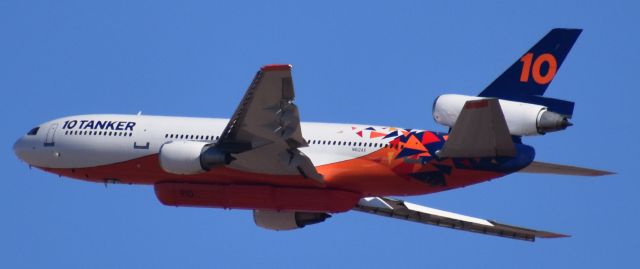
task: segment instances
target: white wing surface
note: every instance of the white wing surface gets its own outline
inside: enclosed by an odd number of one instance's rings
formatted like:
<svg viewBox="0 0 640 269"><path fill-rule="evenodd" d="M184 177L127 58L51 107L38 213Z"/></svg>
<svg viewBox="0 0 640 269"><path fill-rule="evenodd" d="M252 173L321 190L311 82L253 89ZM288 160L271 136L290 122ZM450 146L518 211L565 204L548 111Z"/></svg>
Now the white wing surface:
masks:
<svg viewBox="0 0 640 269"><path fill-rule="evenodd" d="M301 132L299 114L297 107L293 102L294 98L294 92L290 65L268 65L261 68L256 75L222 134L217 146L230 153L234 160L228 165L229 167L250 172L274 175L300 175L322 182L322 176L318 174L310 159L297 149L308 146Z"/></svg>
<svg viewBox="0 0 640 269"><path fill-rule="evenodd" d="M568 237L567 235L513 226L499 223L491 220L487 220L463 215L427 207L410 203L400 200L383 197L368 197L360 200L354 210L372 214L427 224L490 235L522 240L533 241L537 238L553 238Z"/></svg>

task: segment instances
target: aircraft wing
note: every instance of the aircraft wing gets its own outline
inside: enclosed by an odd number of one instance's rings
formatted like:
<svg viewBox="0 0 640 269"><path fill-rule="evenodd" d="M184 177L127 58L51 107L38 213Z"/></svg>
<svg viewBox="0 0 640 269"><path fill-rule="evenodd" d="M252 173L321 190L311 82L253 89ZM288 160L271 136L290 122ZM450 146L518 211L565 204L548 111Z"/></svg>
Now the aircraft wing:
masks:
<svg viewBox="0 0 640 269"><path fill-rule="evenodd" d="M290 65L266 65L259 70L223 132L217 146L232 154L233 161L227 166L237 169L250 172L275 175L302 175L322 183L322 177L316 170L310 159L297 149L308 146L301 132L298 108L293 102L294 98L294 92Z"/></svg>
<svg viewBox="0 0 640 269"><path fill-rule="evenodd" d="M418 205L395 199L383 197L367 197L360 200L358 204L353 210L389 217L449 228L521 240L533 241L537 238L553 238L568 237L568 235L530 229L503 224L493 221L463 215Z"/></svg>

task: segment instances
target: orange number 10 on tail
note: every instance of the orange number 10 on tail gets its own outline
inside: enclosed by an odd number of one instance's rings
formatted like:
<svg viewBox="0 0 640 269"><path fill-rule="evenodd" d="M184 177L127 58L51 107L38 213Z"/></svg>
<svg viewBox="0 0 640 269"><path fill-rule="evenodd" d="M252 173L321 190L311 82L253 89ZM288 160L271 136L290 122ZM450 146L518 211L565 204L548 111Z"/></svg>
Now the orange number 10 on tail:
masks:
<svg viewBox="0 0 640 269"><path fill-rule="evenodd" d="M553 55L549 53L545 53L540 55L536 57L535 61L533 61L534 56L533 53L526 53L520 60L523 64L522 72L520 77L520 81L525 83L529 81L530 73L535 82L542 85L547 84L553 79L556 73L557 69L557 63L556 59ZM548 67L546 74L542 75L541 72L541 67L543 63L547 63Z"/></svg>

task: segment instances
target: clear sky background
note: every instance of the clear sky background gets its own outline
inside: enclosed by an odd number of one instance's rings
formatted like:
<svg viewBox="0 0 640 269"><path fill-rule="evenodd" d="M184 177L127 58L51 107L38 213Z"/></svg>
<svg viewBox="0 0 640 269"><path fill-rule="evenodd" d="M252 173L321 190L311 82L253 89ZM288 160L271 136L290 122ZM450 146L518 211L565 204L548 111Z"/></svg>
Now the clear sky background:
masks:
<svg viewBox="0 0 640 269"><path fill-rule="evenodd" d="M638 171L639 149L637 115L640 52L640 9L636 1L366 1L351 3L344 1L227 1L232 3L198 1L0 1L0 121L2 125L0 158L4 172L0 189L0 268L333 268L337 267L536 268L604 268L637 267L640 250ZM553 27L572 27L585 29L547 92L547 96L576 101L574 126L565 131L523 140L537 148L537 160L600 168L619 172L613 176L593 178L515 174L498 180L448 192L405 198L420 204L517 225L571 234L572 238L527 242L498 238L383 218L356 212L336 215L322 224L290 232L274 232L254 227L251 211L162 207L150 186L103 185L62 178L30 168L15 157L11 149L14 141L35 125L65 115L97 113L150 114L215 117L229 117L259 67L270 63L291 63L301 120L388 125L446 131L432 121L431 104L440 93L477 94Z"/></svg>

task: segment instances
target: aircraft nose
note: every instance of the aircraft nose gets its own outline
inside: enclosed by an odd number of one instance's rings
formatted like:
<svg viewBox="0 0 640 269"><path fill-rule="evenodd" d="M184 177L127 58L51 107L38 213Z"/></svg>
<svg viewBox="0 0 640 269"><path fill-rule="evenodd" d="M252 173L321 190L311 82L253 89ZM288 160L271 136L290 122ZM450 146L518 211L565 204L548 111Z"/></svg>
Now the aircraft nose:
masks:
<svg viewBox="0 0 640 269"><path fill-rule="evenodd" d="M32 150L29 145L28 141L23 137L21 138L20 138L15 142L13 146L13 150L16 156L20 159L28 163L30 161L28 157L29 154Z"/></svg>
<svg viewBox="0 0 640 269"><path fill-rule="evenodd" d="M22 160L24 160L25 143L23 138L19 138L14 144L13 146L13 150L16 156Z"/></svg>

